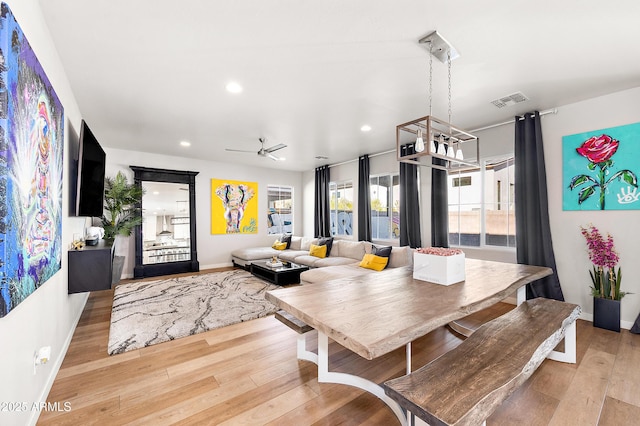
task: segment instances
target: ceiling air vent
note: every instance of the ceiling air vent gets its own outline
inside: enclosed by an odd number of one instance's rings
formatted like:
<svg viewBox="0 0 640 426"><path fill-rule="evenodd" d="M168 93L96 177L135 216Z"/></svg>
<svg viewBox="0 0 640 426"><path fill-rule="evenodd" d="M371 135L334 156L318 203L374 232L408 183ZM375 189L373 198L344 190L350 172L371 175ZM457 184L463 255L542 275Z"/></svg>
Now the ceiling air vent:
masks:
<svg viewBox="0 0 640 426"><path fill-rule="evenodd" d="M529 100L522 92L517 92L512 94L495 100L491 102L491 103L498 108L502 108L508 106L514 105Z"/></svg>

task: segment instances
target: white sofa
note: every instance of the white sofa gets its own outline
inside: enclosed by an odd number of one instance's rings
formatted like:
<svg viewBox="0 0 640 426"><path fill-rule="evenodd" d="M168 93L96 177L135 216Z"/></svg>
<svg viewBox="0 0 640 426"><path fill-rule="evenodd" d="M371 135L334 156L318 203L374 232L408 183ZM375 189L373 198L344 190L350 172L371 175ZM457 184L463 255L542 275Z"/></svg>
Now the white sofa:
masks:
<svg viewBox="0 0 640 426"><path fill-rule="evenodd" d="M317 244L317 239L299 237L293 236L289 249L277 250L270 247L259 247L234 250L232 254L232 263L237 266L247 267L252 262L270 259L277 255L280 259L311 267L311 269L302 273L300 277L302 284L309 284L338 278L358 276L377 272L358 266L365 254L372 252L372 243L361 241L340 240L334 239L329 257L321 258L309 255L310 244ZM387 268L392 268L413 265L413 249L406 247L393 247Z"/></svg>
<svg viewBox="0 0 640 426"><path fill-rule="evenodd" d="M300 278L302 284L309 284L337 279L378 273L371 269L367 269L359 266L362 257L356 261L352 263L328 267L318 268L314 268L301 273ZM413 250L407 246L405 247L392 247L390 258L386 269L408 266L413 266ZM367 242L359 242L365 246L365 253L371 253L372 244Z"/></svg>

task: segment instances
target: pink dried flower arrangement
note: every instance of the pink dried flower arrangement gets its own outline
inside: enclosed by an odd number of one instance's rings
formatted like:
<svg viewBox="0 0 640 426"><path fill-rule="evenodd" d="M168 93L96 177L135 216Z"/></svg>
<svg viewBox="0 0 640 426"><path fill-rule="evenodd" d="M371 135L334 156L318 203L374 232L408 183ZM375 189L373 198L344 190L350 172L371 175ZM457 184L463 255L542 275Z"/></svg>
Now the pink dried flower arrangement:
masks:
<svg viewBox="0 0 640 426"><path fill-rule="evenodd" d="M581 227L581 232L586 241L589 254L589 258L593 264L593 271L589 271L593 283L592 294L595 297L599 297L620 300L626 293L620 292L621 274L621 270L619 266L617 272L615 268L619 260L619 256L614 246L613 238L609 233L605 238L596 227L591 224L586 227Z"/></svg>
<svg viewBox="0 0 640 426"><path fill-rule="evenodd" d="M456 255L463 254L463 251L459 249L455 249L439 247L426 247L422 248L416 248L416 252L420 253L441 256L451 256Z"/></svg>

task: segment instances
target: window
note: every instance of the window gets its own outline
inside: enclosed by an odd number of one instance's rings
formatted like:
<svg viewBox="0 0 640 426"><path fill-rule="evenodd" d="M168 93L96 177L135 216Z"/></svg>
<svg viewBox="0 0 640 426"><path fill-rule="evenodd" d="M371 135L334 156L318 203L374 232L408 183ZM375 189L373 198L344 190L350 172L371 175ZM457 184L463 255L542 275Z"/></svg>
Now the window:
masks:
<svg viewBox="0 0 640 426"><path fill-rule="evenodd" d="M514 161L513 156L484 161L482 167L453 174L448 177L449 191L449 239L450 245L463 246L490 246L515 247Z"/></svg>
<svg viewBox="0 0 640 426"><path fill-rule="evenodd" d="M395 174L393 175L383 175L370 177L371 218L372 235L372 239L398 239L400 234L399 223L399 195L400 191L399 180L399 176Z"/></svg>
<svg viewBox="0 0 640 426"><path fill-rule="evenodd" d="M293 187L289 186L267 185L268 195L268 234L274 234L293 233L293 217L292 213L293 199Z"/></svg>
<svg viewBox="0 0 640 426"><path fill-rule="evenodd" d="M335 236L338 235L353 235L352 222L353 224L353 185L351 181L338 183L331 181L330 186L331 234Z"/></svg>
<svg viewBox="0 0 640 426"><path fill-rule="evenodd" d="M453 178L453 187L466 186L470 186L472 183L472 177L470 176L464 176L466 177L461 177Z"/></svg>

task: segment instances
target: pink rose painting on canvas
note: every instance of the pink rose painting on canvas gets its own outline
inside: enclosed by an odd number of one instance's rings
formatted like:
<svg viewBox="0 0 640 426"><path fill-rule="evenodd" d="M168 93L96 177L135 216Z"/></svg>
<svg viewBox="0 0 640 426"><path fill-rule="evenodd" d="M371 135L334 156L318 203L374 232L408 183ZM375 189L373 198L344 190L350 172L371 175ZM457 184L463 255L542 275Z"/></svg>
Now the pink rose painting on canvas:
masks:
<svg viewBox="0 0 640 426"><path fill-rule="evenodd" d="M563 181L564 185L563 196L563 210L619 210L640 209L640 193L638 189L637 170L640 166L640 123L563 137Z"/></svg>

